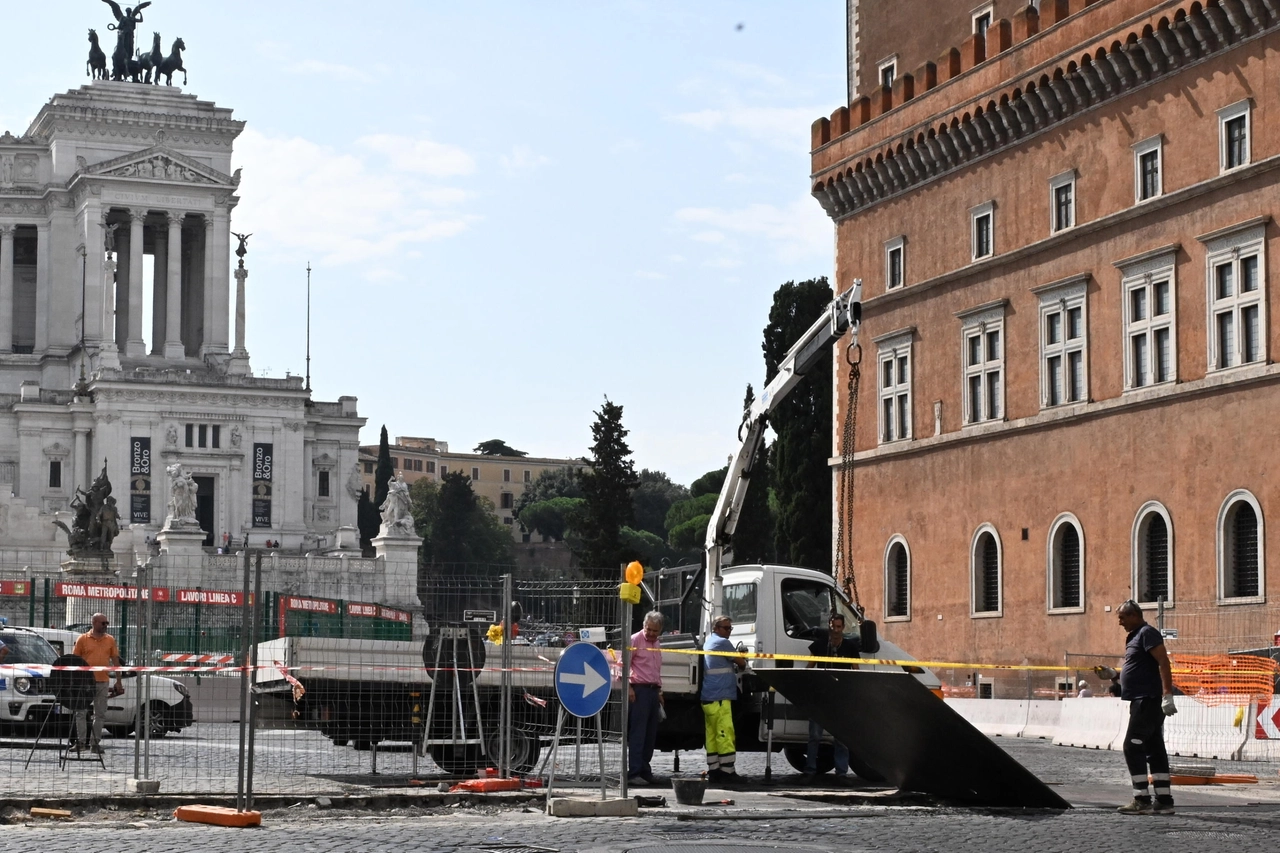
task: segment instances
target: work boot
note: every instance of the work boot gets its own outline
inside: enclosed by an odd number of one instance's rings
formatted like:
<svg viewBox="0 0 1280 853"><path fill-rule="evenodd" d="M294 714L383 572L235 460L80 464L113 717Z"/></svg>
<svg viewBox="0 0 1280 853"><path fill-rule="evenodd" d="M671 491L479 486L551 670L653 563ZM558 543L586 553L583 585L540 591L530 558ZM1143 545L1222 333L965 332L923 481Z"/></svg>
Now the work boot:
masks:
<svg viewBox="0 0 1280 853"><path fill-rule="evenodd" d="M1118 807L1117 812L1124 815L1150 815L1154 813L1152 803L1150 797L1135 797L1132 802L1124 806Z"/></svg>
<svg viewBox="0 0 1280 853"><path fill-rule="evenodd" d="M1156 815L1174 815L1175 811L1174 802L1172 797L1158 796L1155 800L1152 813Z"/></svg>

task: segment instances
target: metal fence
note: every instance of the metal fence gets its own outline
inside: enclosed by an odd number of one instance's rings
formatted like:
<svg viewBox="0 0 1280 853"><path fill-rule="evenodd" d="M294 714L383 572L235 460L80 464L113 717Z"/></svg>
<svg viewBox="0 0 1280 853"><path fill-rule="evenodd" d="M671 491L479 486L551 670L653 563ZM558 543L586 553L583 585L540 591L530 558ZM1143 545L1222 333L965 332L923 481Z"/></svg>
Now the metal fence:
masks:
<svg viewBox="0 0 1280 853"><path fill-rule="evenodd" d="M0 796L80 796L127 792L135 779L155 781L164 794L232 794L242 787L260 794L340 794L369 788L474 776L505 761L511 772L618 785L621 743L621 692L615 686L601 715L604 765L593 721L568 720L558 744L553 743L560 707L553 684L554 664L583 628L600 628L609 660L621 663L623 609L614 583L512 577L513 567L478 566L427 568L419 577L419 607L386 605L377 577L361 561L342 567L298 557L295 567L253 555L251 572L243 555L197 557L180 566L162 564L77 588L67 577L9 572L0 583L0 612L10 624L52 628L83 624L95 610L107 614L124 659L134 666L122 681L125 693L108 701L103 753L69 751L69 706L48 692L50 679L24 678L29 693L20 696L7 684L2 701L19 714L0 715ZM523 612L514 638L500 629L509 600Z"/></svg>

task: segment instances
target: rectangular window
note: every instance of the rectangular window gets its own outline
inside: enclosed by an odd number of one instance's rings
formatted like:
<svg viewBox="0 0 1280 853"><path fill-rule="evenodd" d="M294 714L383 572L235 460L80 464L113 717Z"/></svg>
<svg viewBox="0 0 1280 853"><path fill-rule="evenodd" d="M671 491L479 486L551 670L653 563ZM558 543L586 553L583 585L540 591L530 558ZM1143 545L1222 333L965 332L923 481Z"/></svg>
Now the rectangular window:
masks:
<svg viewBox="0 0 1280 853"><path fill-rule="evenodd" d="M509 510L514 508L514 494L509 492L502 492L500 496L500 508Z"/></svg>
<svg viewBox="0 0 1280 853"><path fill-rule="evenodd" d="M912 438L910 353L912 332L899 332L875 341L879 348L878 361L880 412L880 440L883 444Z"/></svg>
<svg viewBox="0 0 1280 853"><path fill-rule="evenodd" d="M1249 164L1251 156L1250 147L1250 102L1245 100L1218 110L1220 143L1220 171L1225 171Z"/></svg>
<svg viewBox="0 0 1280 853"><path fill-rule="evenodd" d="M50 460L49 465L49 477L48 484L49 488L62 488L62 464L61 460Z"/></svg>
<svg viewBox="0 0 1280 853"><path fill-rule="evenodd" d="M447 466L442 464L440 467L440 476L443 477L448 474L448 470Z"/></svg>
<svg viewBox="0 0 1280 853"><path fill-rule="evenodd" d="M878 65L880 84L882 88L891 88L896 78L896 63L897 59L896 55L888 59L882 61Z"/></svg>
<svg viewBox="0 0 1280 853"><path fill-rule="evenodd" d="M1056 233L1073 227L1075 223L1075 186L1076 176L1073 170L1057 176L1050 181L1051 197L1051 232Z"/></svg>
<svg viewBox="0 0 1280 853"><path fill-rule="evenodd" d="M1174 322L1172 292L1174 269L1172 256L1143 264L1147 270L1134 275L1132 269L1122 280L1125 341L1125 389L1131 390L1174 381L1173 346Z"/></svg>
<svg viewBox="0 0 1280 853"><path fill-rule="evenodd" d="M185 447L189 448L194 446L194 436L195 430L193 424L185 424Z"/></svg>
<svg viewBox="0 0 1280 853"><path fill-rule="evenodd" d="M1206 246L1206 275L1208 311L1206 322L1208 331L1207 350L1208 370L1215 371L1266 361L1267 315L1264 244L1265 224L1252 220L1246 224L1199 238Z"/></svg>
<svg viewBox="0 0 1280 853"><path fill-rule="evenodd" d="M371 462L364 462L364 473L369 474L373 474L374 472L375 464Z"/></svg>
<svg viewBox="0 0 1280 853"><path fill-rule="evenodd" d="M202 424L198 426L198 447L203 448L207 447L207 442L208 430L207 425Z"/></svg>
<svg viewBox="0 0 1280 853"><path fill-rule="evenodd" d="M423 471L423 460L419 459L414 459L414 470L418 472Z"/></svg>
<svg viewBox="0 0 1280 853"><path fill-rule="evenodd" d="M220 425L211 425L211 448L220 448Z"/></svg>
<svg viewBox="0 0 1280 853"><path fill-rule="evenodd" d="M319 497L330 497L330 471L320 471L318 474L318 482L317 493Z"/></svg>
<svg viewBox="0 0 1280 853"><path fill-rule="evenodd" d="M1004 363L1003 332L1003 311L983 313L981 320L968 319L962 332L964 344L964 408L966 425L1000 419L1004 416L1002 378Z"/></svg>
<svg viewBox="0 0 1280 853"><path fill-rule="evenodd" d="M436 470L436 462L429 460L426 463L426 472L434 474Z"/></svg>
<svg viewBox="0 0 1280 853"><path fill-rule="evenodd" d="M479 474L480 472L478 467L472 467L471 472L471 477L472 481L477 481L480 479Z"/></svg>
<svg viewBox="0 0 1280 853"><path fill-rule="evenodd" d="M400 466L399 461L399 457L390 457L391 464L393 469L398 469Z"/></svg>
<svg viewBox="0 0 1280 853"><path fill-rule="evenodd" d="M993 20L994 9L992 5L988 5L972 13L973 33L985 38L986 34L990 27Z"/></svg>
<svg viewBox="0 0 1280 853"><path fill-rule="evenodd" d="M988 202L971 210L971 238L972 260L977 260L991 256L994 252L994 203Z"/></svg>
<svg viewBox="0 0 1280 853"><path fill-rule="evenodd" d="M503 469L503 482L507 482L507 483L511 482L511 473L510 469Z"/></svg>
<svg viewBox="0 0 1280 853"><path fill-rule="evenodd" d="M1041 338L1041 361L1042 407L1049 407L1082 402L1087 398L1086 357L1086 282L1079 279L1034 290L1040 298Z"/></svg>
<svg viewBox="0 0 1280 853"><path fill-rule="evenodd" d="M1162 192L1162 136L1156 136L1133 145L1135 160L1135 200L1139 202L1160 196Z"/></svg>
<svg viewBox="0 0 1280 853"><path fill-rule="evenodd" d="M523 475L523 480L526 484L532 482L531 470L524 470Z"/></svg>
<svg viewBox="0 0 1280 853"><path fill-rule="evenodd" d="M889 241L885 244L886 256L886 290L891 290L902 286L904 282L905 238L900 236Z"/></svg>

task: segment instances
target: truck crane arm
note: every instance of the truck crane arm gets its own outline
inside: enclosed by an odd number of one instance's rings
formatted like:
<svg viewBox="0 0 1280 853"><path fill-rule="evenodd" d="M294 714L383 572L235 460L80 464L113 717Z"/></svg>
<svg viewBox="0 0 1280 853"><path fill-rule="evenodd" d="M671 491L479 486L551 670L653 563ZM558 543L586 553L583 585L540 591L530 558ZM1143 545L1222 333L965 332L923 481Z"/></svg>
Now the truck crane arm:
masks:
<svg viewBox="0 0 1280 853"><path fill-rule="evenodd" d="M736 454L731 461L708 526L705 542L706 560L704 600L714 614L720 612L722 604L722 560L738 522L753 471L753 467L770 415L786 398L820 359L829 357L830 347L848 331L852 333L851 347L857 345L861 316L861 279L855 279L853 285L834 299L824 312L794 344L779 363L777 374L745 412L738 433L739 442Z"/></svg>

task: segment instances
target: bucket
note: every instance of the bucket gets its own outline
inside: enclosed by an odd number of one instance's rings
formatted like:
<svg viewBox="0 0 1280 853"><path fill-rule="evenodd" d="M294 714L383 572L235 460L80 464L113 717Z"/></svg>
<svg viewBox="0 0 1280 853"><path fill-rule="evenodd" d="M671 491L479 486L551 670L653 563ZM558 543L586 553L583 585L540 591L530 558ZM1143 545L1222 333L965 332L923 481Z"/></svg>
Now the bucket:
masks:
<svg viewBox="0 0 1280 853"><path fill-rule="evenodd" d="M685 805L701 805L708 781L698 775L694 777L672 777L672 782L674 793L677 803Z"/></svg>

